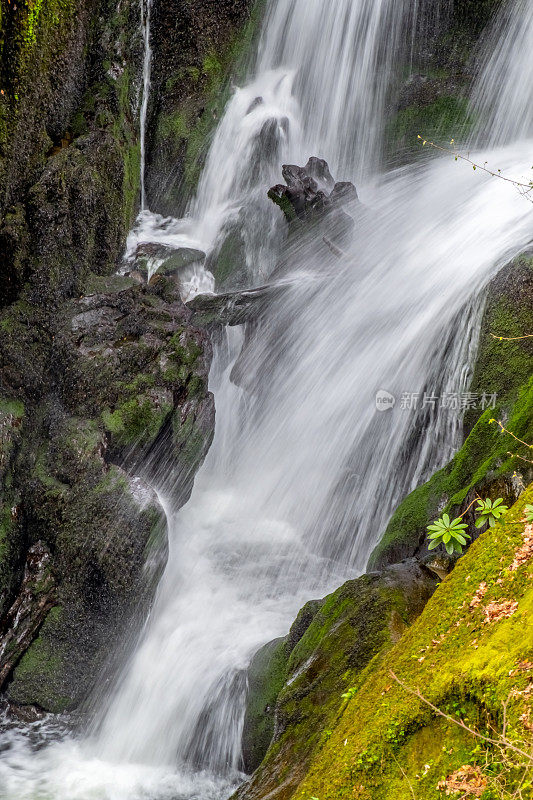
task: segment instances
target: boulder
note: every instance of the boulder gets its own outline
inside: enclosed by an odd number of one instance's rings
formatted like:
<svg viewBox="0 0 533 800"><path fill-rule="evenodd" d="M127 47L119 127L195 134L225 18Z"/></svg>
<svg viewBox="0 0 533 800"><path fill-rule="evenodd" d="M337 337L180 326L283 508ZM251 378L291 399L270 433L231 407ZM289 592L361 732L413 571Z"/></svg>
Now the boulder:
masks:
<svg viewBox="0 0 533 800"><path fill-rule="evenodd" d="M436 587L437 579L412 559L378 573L368 574L348 582L326 598L306 604L300 612L287 637L268 644L257 653L250 666L248 678L249 694L245 718L243 745L244 768L249 772L256 770L250 782L237 791L235 797L240 800L264 797L287 782L286 788L297 785L324 733L325 724L335 713L342 701L347 671L356 674L362 673L377 655L391 648L422 611ZM286 764L291 764L291 772L287 775Z"/></svg>
<svg viewBox="0 0 533 800"><path fill-rule="evenodd" d="M16 303L0 312L0 323L7 334L0 341L0 446L2 488L1 531L6 543L0 554L0 638L9 657L6 691L7 700L18 706L35 705L52 712L75 710L115 664L108 659L111 651L120 659L148 612L166 557L166 519L152 486L157 486L177 508L189 497L195 474L209 447L214 432L214 403L206 385L212 349L206 331L193 325L193 313L182 303L174 280L161 276L156 287L140 286L121 276L94 276L87 282L88 294L61 304L50 311ZM35 547L48 555L45 560L54 581L46 593L46 581L31 578Z"/></svg>
<svg viewBox="0 0 533 800"><path fill-rule="evenodd" d="M177 274L186 267L195 263L204 263L206 256L205 252L191 247L175 247L161 243L148 243L140 243L135 251L134 266L132 272L149 273L157 272L162 275L168 276Z"/></svg>

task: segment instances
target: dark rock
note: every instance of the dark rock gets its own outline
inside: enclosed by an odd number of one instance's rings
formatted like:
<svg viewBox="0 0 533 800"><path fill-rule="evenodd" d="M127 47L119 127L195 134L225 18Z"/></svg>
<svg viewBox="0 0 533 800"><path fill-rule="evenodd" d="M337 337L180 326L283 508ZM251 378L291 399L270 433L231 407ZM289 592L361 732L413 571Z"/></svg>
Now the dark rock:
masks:
<svg viewBox="0 0 533 800"><path fill-rule="evenodd" d="M304 167L293 165L283 165L282 172L286 185L278 184L269 190L268 195L282 210L288 222L292 223L296 220L311 222L321 221L327 217L329 237L343 238L351 231L354 221L342 208L348 206L353 211L357 211L358 200L357 191L351 182L335 183L324 160L312 157Z"/></svg>
<svg viewBox="0 0 533 800"><path fill-rule="evenodd" d="M76 708L98 681L103 669L111 669L109 651L122 655L124 643L147 614L166 556L166 527L163 512L150 485L158 485L177 507L188 499L196 470L207 452L214 431L214 405L206 384L212 349L206 332L191 325L193 313L185 307L173 280L160 276L158 287L137 286L126 278L97 276L89 281L92 293L45 311L19 302L3 310L0 321L8 334L0 340L0 385L8 399L0 401L0 428L5 484L0 521L7 544L0 557L0 607L4 613L27 596L28 620L33 620L14 657L19 661L8 678L7 697L18 705L35 704L52 712ZM37 595L24 594L23 572L30 548L39 542L52 554L50 565L56 581L54 604L43 613ZM7 624L8 637L16 634Z"/></svg>
<svg viewBox="0 0 533 800"><path fill-rule="evenodd" d="M109 273L115 270L123 248L124 237L135 213L140 175L134 154L138 132L137 83L142 62L138 2L126 0L119 7L103 6L93 0L74 0L59 7L39 6L38 23L22 4L8 4L2 17L3 38L1 115L4 122L0 134L0 306L15 301L22 293L34 303L53 303L82 292L88 272ZM106 70L109 64L121 66L114 75Z"/></svg>
<svg viewBox="0 0 533 800"><path fill-rule="evenodd" d="M457 554L451 555L445 552L433 552L421 559L421 565L442 580L453 570L458 558Z"/></svg>
<svg viewBox="0 0 533 800"><path fill-rule="evenodd" d="M248 115L254 111L257 108L264 104L264 102L263 98L259 96L254 99L250 105L246 113Z"/></svg>
<svg viewBox="0 0 533 800"><path fill-rule="evenodd" d="M149 207L165 215L175 216L184 212L188 198L195 187L207 154L211 135L224 110L231 89L230 82L232 76L250 52L251 38L258 29L263 4L248 0L186 0L166 0L152 6L152 87L148 121L147 188Z"/></svg>
<svg viewBox="0 0 533 800"><path fill-rule="evenodd" d="M175 248L171 246L159 243L142 243L137 247L134 264L137 271L146 272L156 269L159 274L167 276L175 274L189 265L195 263L204 263L206 256L205 252L194 248L184 247Z"/></svg>
<svg viewBox="0 0 533 800"><path fill-rule="evenodd" d="M0 691L15 666L31 643L37 631L55 602L56 596L56 582L51 570L52 557L48 548L42 542L38 542L28 550L23 578L18 595L8 612L0 621Z"/></svg>
<svg viewBox="0 0 533 800"><path fill-rule="evenodd" d="M214 324L236 326L258 318L264 311L276 298L280 297L287 288L287 284L271 284L247 290L208 295L198 295L192 300L187 303L187 307L195 312L194 321L196 325L207 325Z"/></svg>

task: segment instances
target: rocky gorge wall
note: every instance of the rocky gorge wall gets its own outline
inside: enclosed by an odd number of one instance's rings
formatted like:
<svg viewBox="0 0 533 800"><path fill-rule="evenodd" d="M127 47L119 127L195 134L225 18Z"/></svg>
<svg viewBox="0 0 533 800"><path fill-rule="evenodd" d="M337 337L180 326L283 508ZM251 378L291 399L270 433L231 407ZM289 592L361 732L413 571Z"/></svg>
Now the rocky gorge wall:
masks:
<svg viewBox="0 0 533 800"><path fill-rule="evenodd" d="M166 521L159 500L150 486L156 485L175 508L185 502L214 433L214 403L206 385L211 358L210 338L182 303L176 282L162 275L148 287L115 275L139 204L139 110L143 48L138 0L79 2L75 0L2 0L0 23L0 656L0 685L10 703L56 712L77 709L121 652L146 613L166 559ZM215 3L194 3L194 20L205 19L206 47L214 47L224 31ZM179 19L186 38L192 4L160 2L155 11ZM182 74L179 90L194 96L195 86ZM244 19L235 10L235 25Z"/></svg>

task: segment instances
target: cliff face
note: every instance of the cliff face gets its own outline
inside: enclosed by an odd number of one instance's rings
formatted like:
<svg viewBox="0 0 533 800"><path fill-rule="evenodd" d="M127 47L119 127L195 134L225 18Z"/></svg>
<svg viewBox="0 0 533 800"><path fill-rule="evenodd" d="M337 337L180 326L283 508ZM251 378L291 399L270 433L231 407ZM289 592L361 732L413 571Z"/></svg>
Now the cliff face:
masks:
<svg viewBox="0 0 533 800"><path fill-rule="evenodd" d="M153 4L153 62L152 73L153 87L150 111L147 190L150 208L164 214L176 215L177 211L182 211L191 192L195 188L215 128L223 112L230 93L230 78L242 76L253 48L253 39L258 33L265 0L167 0Z"/></svg>
<svg viewBox="0 0 533 800"><path fill-rule="evenodd" d="M138 0L79 2L75 0L2 0L0 24L0 613L0 684L11 702L58 712L77 708L108 668L110 651L120 657L146 613L166 558L166 520L152 485L159 487L177 508L189 497L195 473L210 446L214 425L214 404L206 385L212 350L207 334L195 325L171 278L160 277L147 288L115 274L139 202L139 104L143 52ZM157 3L158 12L185 18L188 5ZM216 41L216 26L209 35Z"/></svg>
<svg viewBox="0 0 533 800"><path fill-rule="evenodd" d="M0 294L2 306L22 295L37 303L50 303L80 293L89 270L102 274L112 272L123 247L124 236L135 214L139 177L138 118L137 108L142 58L138 3L133 0L81 2L74 0L24 0L18 4L2 0L0 68L0 246Z"/></svg>

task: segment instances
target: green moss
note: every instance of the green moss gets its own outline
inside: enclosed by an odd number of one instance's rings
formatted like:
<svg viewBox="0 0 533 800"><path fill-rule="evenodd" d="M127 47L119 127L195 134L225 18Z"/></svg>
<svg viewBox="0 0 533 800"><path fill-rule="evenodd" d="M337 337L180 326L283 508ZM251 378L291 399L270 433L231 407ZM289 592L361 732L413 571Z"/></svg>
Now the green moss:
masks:
<svg viewBox="0 0 533 800"><path fill-rule="evenodd" d="M64 667L62 654L56 650L51 648L46 633L61 624L62 610L60 606L55 606L48 614L42 628L42 633L30 646L15 669L13 677L13 684L9 690L9 696L11 700L19 704L35 704L54 713L61 713L67 710L71 704L71 698L50 688L58 683L58 678Z"/></svg>
<svg viewBox="0 0 533 800"><path fill-rule="evenodd" d="M271 742L274 732L275 720L274 715L277 699L288 677L287 671L289 651L286 640L282 639L267 644L256 653L248 670L248 697L243 734L243 750L246 770L251 773L259 766Z"/></svg>
<svg viewBox="0 0 533 800"><path fill-rule="evenodd" d="M190 413L183 420L180 412L176 412L172 418L172 425L173 445L176 451L179 455L180 462L185 470L192 474L201 462L205 454L207 447L206 436L204 432L197 427L195 413Z"/></svg>
<svg viewBox="0 0 533 800"><path fill-rule="evenodd" d="M196 186L208 152L213 133L223 113L230 96L231 88L230 78L235 82L243 78L254 38L257 34L264 7L264 0L258 0L253 7L251 15L246 24L221 46L218 42L202 55L201 67L187 67L171 80L170 88L173 80L187 80L195 90L176 110L162 116L158 121L158 135L163 141L172 142L175 147L180 147L184 153L184 187L187 194L191 193Z"/></svg>
<svg viewBox="0 0 533 800"><path fill-rule="evenodd" d="M425 105L415 104L403 109L388 123L385 134L388 150L392 155L398 152L412 151L413 153L422 152L422 147L417 135L425 139L448 144L451 138L466 137L473 128L475 121L466 98L449 95L437 97L432 103Z"/></svg>
<svg viewBox="0 0 533 800"><path fill-rule="evenodd" d="M533 646L529 619L533 609L533 565L531 560L513 571L509 568L523 540L524 524L521 520L525 503L533 499L532 485L502 522L479 538L438 589L417 621L408 629L392 649L376 658L362 671L347 672L347 681L356 687L353 698L343 706L338 703L336 716L326 721L331 734L315 748L311 767L296 789L283 796L287 798L316 797L326 800L354 797L369 800L391 800L410 795L408 782L417 789L417 796L432 799L441 797L436 784L465 763L482 765L491 760L491 748L445 720L436 717L430 708L395 682L390 673L392 669L409 688L418 688L434 705L486 733L502 725L502 703L516 690L507 709L508 736L522 747L528 734L519 720L527 701L519 692L529 683L528 674L516 669L519 662L532 658ZM505 600L518 603L512 616L485 625L484 605ZM488 589L479 608L469 606L480 583L487 582ZM516 789L519 775L510 771L509 788ZM297 772L300 764L293 761L291 768Z"/></svg>
<svg viewBox="0 0 533 800"><path fill-rule="evenodd" d="M7 417L11 417L19 423L23 418L25 413L24 404L18 400L0 397L0 416Z"/></svg>
<svg viewBox="0 0 533 800"><path fill-rule="evenodd" d="M171 410L171 406L166 404L160 406L152 397L142 395L128 400L113 411L105 410L102 414L102 418L105 429L115 437L118 444L146 443L153 440L162 427Z"/></svg>

